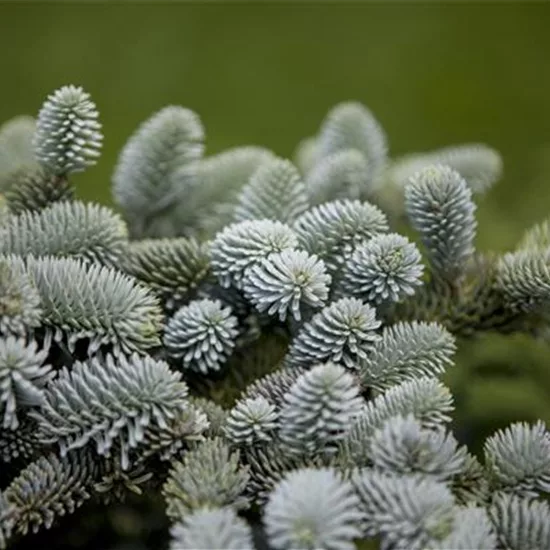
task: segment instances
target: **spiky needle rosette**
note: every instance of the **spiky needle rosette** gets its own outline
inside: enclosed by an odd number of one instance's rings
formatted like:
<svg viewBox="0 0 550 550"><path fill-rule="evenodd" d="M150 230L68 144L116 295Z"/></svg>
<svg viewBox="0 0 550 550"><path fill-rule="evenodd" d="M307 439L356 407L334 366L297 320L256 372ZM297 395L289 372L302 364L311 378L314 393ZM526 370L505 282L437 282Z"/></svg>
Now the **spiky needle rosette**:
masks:
<svg viewBox="0 0 550 550"><path fill-rule="evenodd" d="M300 329L292 343L286 361L289 366L309 366L313 364L328 361L340 363L351 369L359 369L359 359L365 359L380 337L377 333L381 323L376 317L376 313L373 308L357 299L353 298L343 298L325 307Z"/></svg>
<svg viewBox="0 0 550 550"><path fill-rule="evenodd" d="M418 232L426 248L432 267L436 274L452 282L461 275L474 252L474 241L477 224L475 217L476 207L472 200L472 191L459 173L446 166L437 165L425 168L413 176L405 189L405 200L407 214L412 225Z"/></svg>
<svg viewBox="0 0 550 550"><path fill-rule="evenodd" d="M269 442L273 439L274 432L277 427L278 414L275 406L262 396L240 400L233 408L228 416L225 428L225 434L228 440L233 444L238 445L242 444L247 446Z"/></svg>
<svg viewBox="0 0 550 550"><path fill-rule="evenodd" d="M398 415L406 416L410 414L426 429L437 429L451 420L450 414L454 409L453 399L449 389L436 379L432 378L420 378L396 385L367 403L365 407L348 428L340 444L340 454L343 459L350 461L353 466L368 466L371 440L373 433L384 425L387 420Z"/></svg>
<svg viewBox="0 0 550 550"><path fill-rule="evenodd" d="M459 447L458 443L452 434L441 427L434 429L424 429L419 421L410 414L406 416L393 416L380 428L374 432L370 445L370 451L369 456L375 468L386 473L409 474L421 474L436 480L446 482L465 470L467 451L465 447Z"/></svg>
<svg viewBox="0 0 550 550"><path fill-rule="evenodd" d="M357 245L381 233L388 233L389 227L386 216L379 208L367 202L344 200L335 200L310 209L299 217L293 225L293 229L297 235L301 247L310 253L319 256L325 263L330 274L337 272L351 255Z"/></svg>
<svg viewBox="0 0 550 550"><path fill-rule="evenodd" d="M550 493L550 433L542 421L539 421L533 425L518 422L511 425L504 430L500 430L486 440L484 448L485 462L492 484L496 488L526 496L536 496L539 492Z"/></svg>
<svg viewBox="0 0 550 550"><path fill-rule="evenodd" d="M356 249L343 268L339 287L340 293L351 295L376 305L398 302L409 296L413 295L417 287L422 284L421 278L423 270L420 253L414 243L409 242L407 237L392 233L385 235L375 236Z"/></svg>
<svg viewBox="0 0 550 550"><path fill-rule="evenodd" d="M269 315L277 315L282 322L290 316L296 320L300 321L306 308L316 309L322 306L327 301L331 277L326 272L325 263L314 255L310 256L305 251L295 250L285 250L279 253L274 253L246 270L242 286L246 297L254 304L258 311L265 312Z"/></svg>
<svg viewBox="0 0 550 550"><path fill-rule="evenodd" d="M301 375L291 387L281 406L279 421L280 425L279 436L286 449L292 454L313 453L330 456L335 450L336 446L344 437L353 420L358 417L364 404L359 394L359 388L354 377L341 366L329 363L318 365Z"/></svg>
<svg viewBox="0 0 550 550"><path fill-rule="evenodd" d="M264 523L270 544L276 549L287 550L314 550L320 548L328 550L354 550L353 538L360 538L362 514L359 510L359 501L350 483L344 480L333 470L327 468L323 469L304 468L290 473L276 485L265 508Z"/></svg>
<svg viewBox="0 0 550 550"><path fill-rule="evenodd" d="M206 374L220 369L227 360L235 346L235 341L238 334L238 320L232 313L230 307L224 307L219 300L202 299L194 301L178 310L168 322L165 330L164 343L170 356L181 361L184 368L193 370Z"/></svg>
<svg viewBox="0 0 550 550"><path fill-rule="evenodd" d="M420 476L385 475L373 470L363 470L354 476L353 483L361 502L361 508L364 513L364 535L381 537L380 549L387 550L397 547L413 550L421 550L431 545L441 548L440 543L452 530L455 511L453 495L444 483Z"/></svg>
<svg viewBox="0 0 550 550"><path fill-rule="evenodd" d="M232 285L238 288L242 287L241 283L246 269L268 257L271 253L298 248L297 236L289 226L278 221L268 220L250 220L229 225L215 236L209 247L209 252L212 271L222 287L227 288Z"/></svg>
<svg viewBox="0 0 550 550"><path fill-rule="evenodd" d="M34 140L35 153L39 161L47 168L59 176L74 172L79 172L96 163L97 159L100 155L103 137L101 131L101 125L98 120L98 112L95 105L88 94L80 87L69 85L59 89L47 98L38 115Z"/></svg>
<svg viewBox="0 0 550 550"><path fill-rule="evenodd" d="M201 549L246 550L254 550L251 527L238 516L232 508L224 507L215 509L200 509L190 514L181 522L176 523L171 530L172 537L170 550L197 550Z"/></svg>

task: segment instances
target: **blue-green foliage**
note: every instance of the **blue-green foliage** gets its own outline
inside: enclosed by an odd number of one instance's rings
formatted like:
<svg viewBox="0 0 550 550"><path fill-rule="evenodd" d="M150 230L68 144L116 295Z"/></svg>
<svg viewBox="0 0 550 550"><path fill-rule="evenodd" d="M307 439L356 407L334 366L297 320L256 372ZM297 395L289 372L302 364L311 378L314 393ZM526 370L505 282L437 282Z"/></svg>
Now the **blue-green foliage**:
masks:
<svg viewBox="0 0 550 550"><path fill-rule="evenodd" d="M82 88L69 85L61 88L48 97L38 115L34 137L34 145L36 156L40 163L50 171L58 175L62 175L73 172L79 172L96 163L100 153L103 137L98 119L99 115L95 105L88 94Z"/></svg>
<svg viewBox="0 0 550 550"><path fill-rule="evenodd" d="M204 299L194 301L178 310L166 325L164 341L168 354L181 362L183 368L196 370L205 374L213 370L219 370L230 355L235 345L235 339L238 333L237 327L238 321L236 317L232 315L230 308L222 306L221 302Z"/></svg>
<svg viewBox="0 0 550 550"><path fill-rule="evenodd" d="M452 432L453 395L441 378L452 364L461 336L516 332L549 338L550 330L550 232L546 221L529 229L515 250L498 255L475 251L475 194L485 191L499 176L503 165L497 152L483 145L454 146L398 159L390 158L385 133L368 108L354 101L339 104L328 113L317 135L301 144L294 164L259 146L238 147L203 158L204 129L197 115L185 107L167 106L143 123L124 146L113 174L113 194L122 216L105 207L74 200L73 174L96 163L102 140L96 107L84 90L69 85L49 96L36 119L17 119L0 129L0 288L0 463L10 466L0 470L0 549L8 548L17 537L49 527L84 504L112 507L132 493L127 506L143 498L163 513L156 497L162 496L172 522L170 550L193 548L253 549L263 543L280 550L345 550L372 543L383 549L549 549L550 433L543 421L515 423L488 436L479 459ZM403 207L421 242L419 247L392 224Z"/></svg>
<svg viewBox="0 0 550 550"><path fill-rule="evenodd" d="M461 274L474 251L474 241L476 227L475 212L475 205L472 200L472 193L465 180L456 172L446 166L429 166L413 175L405 189L406 210L412 225L420 235L435 273L453 282Z"/></svg>

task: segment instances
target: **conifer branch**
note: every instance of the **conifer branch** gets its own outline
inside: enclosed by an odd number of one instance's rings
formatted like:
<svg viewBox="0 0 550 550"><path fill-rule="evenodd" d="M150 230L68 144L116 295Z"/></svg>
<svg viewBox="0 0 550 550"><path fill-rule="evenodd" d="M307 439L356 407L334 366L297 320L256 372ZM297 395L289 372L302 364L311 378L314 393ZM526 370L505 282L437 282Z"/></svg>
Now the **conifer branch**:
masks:
<svg viewBox="0 0 550 550"><path fill-rule="evenodd" d="M37 158L44 167L53 173L60 176L73 172L79 172L96 163L102 146L103 137L96 107L89 95L80 87L69 85L57 90L47 98L39 112L36 124L36 131L33 142Z"/></svg>

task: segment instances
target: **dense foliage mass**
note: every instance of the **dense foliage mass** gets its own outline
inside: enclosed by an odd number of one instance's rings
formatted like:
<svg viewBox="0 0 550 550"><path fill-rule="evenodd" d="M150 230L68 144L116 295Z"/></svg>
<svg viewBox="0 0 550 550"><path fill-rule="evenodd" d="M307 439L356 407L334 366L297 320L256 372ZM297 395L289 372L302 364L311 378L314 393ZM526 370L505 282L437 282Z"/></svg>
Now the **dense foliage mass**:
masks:
<svg viewBox="0 0 550 550"><path fill-rule="evenodd" d="M0 146L13 169L2 190L0 218L0 549L16 547L37 532L37 540L67 514L86 514L96 506L112 507L136 494L163 509L170 523L170 550L268 548L346 550L370 545L383 549L550 549L550 432L543 422L518 422L489 436L480 457L470 452L450 430L454 398L440 377L453 362L458 338L485 332L523 332L539 338L550 334L550 225L547 221L531 229L515 249L500 256L476 251L475 198L498 180L502 168L499 153L484 145L463 145L392 160L383 127L363 104L341 103L328 113L317 135L301 142L293 162L260 147L240 147L205 158L204 130L197 114L180 106L164 107L141 125L123 148L113 176L113 198L120 211L76 200L71 175L92 166L100 155L102 136L96 105L82 89L67 85L47 98L36 119L20 116L0 127Z"/></svg>

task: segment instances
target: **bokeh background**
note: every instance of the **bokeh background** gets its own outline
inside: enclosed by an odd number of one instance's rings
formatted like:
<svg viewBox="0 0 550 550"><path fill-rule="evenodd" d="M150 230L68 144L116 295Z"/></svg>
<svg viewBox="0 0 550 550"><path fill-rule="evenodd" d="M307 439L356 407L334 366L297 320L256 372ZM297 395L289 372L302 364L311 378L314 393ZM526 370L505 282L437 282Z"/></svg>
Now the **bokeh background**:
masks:
<svg viewBox="0 0 550 550"><path fill-rule="evenodd" d="M17 114L36 114L46 95L63 84L75 83L90 92L99 108L106 138L102 159L96 167L75 178L81 197L110 204L110 178L119 150L138 124L153 112L169 104L181 104L199 113L207 130L207 153L214 153L231 146L253 144L269 147L281 156L290 157L299 140L315 132L328 109L342 100L359 100L372 109L388 133L392 155L466 142L484 142L500 150L504 160L504 178L479 203L479 248L502 250L512 247L527 226L550 215L550 3L363 3L231 3L42 3L18 2L0 4L0 123ZM484 336L473 341L461 342L457 365L448 376L458 404L457 429L477 445L489 433L512 420L542 418L550 423L550 346L521 337Z"/></svg>

